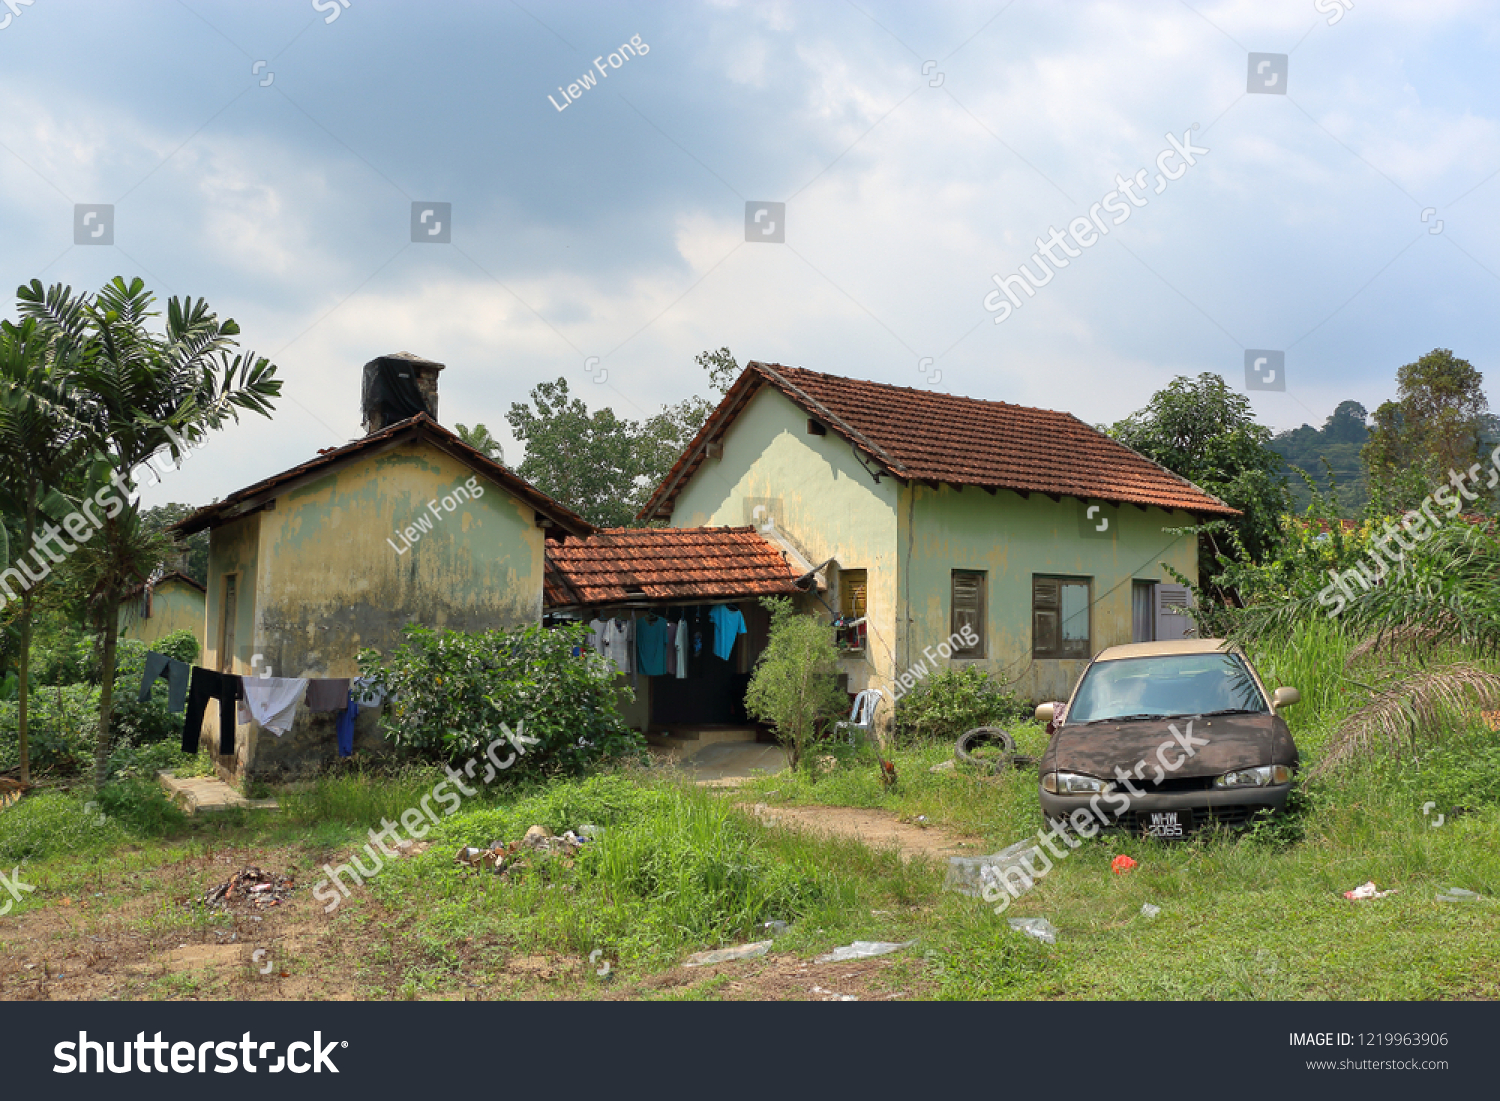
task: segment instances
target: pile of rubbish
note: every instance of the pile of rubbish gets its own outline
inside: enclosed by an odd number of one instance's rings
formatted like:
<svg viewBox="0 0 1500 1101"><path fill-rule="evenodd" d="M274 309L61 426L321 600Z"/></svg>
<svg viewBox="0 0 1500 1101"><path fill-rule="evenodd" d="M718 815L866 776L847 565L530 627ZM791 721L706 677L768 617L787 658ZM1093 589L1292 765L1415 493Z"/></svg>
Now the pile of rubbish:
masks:
<svg viewBox="0 0 1500 1101"><path fill-rule="evenodd" d="M526 865L530 857L539 854L557 854L571 858L581 847L599 836L601 828L586 824L556 837L547 827L533 825L520 840L511 842L493 841L483 848L466 846L455 854L455 863L468 870L477 873L485 871L504 877Z"/></svg>
<svg viewBox="0 0 1500 1101"><path fill-rule="evenodd" d="M295 883L291 877L263 870L255 866L247 866L208 891L199 902L210 907L227 910L238 904L245 907L263 909L282 904L290 895Z"/></svg>

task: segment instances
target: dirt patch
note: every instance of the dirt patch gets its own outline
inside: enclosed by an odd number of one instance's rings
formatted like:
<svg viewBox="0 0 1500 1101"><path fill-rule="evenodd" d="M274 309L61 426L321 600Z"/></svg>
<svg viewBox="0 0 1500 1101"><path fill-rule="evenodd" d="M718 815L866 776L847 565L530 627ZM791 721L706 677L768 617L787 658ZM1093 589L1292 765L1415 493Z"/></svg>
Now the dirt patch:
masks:
<svg viewBox="0 0 1500 1101"><path fill-rule="evenodd" d="M920 961L909 949L890 956L867 960L819 964L791 955L776 955L689 969L680 967L624 985L617 990L593 995L604 1000L635 1000L645 996L694 997L696 989L703 989L703 996L717 1000L793 1001L889 1001L929 997L934 985L915 976L921 973Z"/></svg>
<svg viewBox="0 0 1500 1101"><path fill-rule="evenodd" d="M917 854L943 864L951 856L972 856L982 850L982 838L958 833L945 828L904 822L888 812L869 809L823 806L791 806L739 803L738 806L766 825L786 826L818 834L851 838L873 848L896 848L906 860Z"/></svg>

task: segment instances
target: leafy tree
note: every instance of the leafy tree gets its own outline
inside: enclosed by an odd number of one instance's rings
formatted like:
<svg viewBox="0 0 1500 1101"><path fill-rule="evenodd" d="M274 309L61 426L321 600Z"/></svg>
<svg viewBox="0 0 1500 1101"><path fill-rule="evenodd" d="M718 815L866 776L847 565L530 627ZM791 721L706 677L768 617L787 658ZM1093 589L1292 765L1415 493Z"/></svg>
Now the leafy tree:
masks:
<svg viewBox="0 0 1500 1101"><path fill-rule="evenodd" d="M1368 501L1369 492L1359 452L1369 438L1368 413L1358 401L1347 400L1340 403L1319 430L1307 425L1277 434L1267 446L1283 458L1288 469L1294 468L1318 477L1325 477L1341 511L1348 516L1356 515ZM1293 508L1301 513L1311 505L1310 491L1301 478L1294 478L1289 481Z"/></svg>
<svg viewBox="0 0 1500 1101"><path fill-rule="evenodd" d="M472 429L460 423L455 423L455 430L462 441L498 463L504 463L502 446L491 434L487 427L482 423L476 423Z"/></svg>
<svg viewBox="0 0 1500 1101"><path fill-rule="evenodd" d="M206 585L209 550L209 533L205 530L186 537L167 532L171 526L198 510L195 506L178 503L168 503L145 511L142 515L142 522L146 530L167 535L175 539L179 549L175 557L176 565L168 568L177 568L200 583Z"/></svg>
<svg viewBox="0 0 1500 1101"><path fill-rule="evenodd" d="M721 396L725 394L740 375L741 369L728 347L722 347L716 351L706 351L695 357L695 361L708 372L711 388Z"/></svg>
<svg viewBox="0 0 1500 1101"><path fill-rule="evenodd" d="M86 483L99 487L91 499L105 514L96 533L74 558L88 558L90 609L102 636L99 714L95 750L94 786L102 786L107 776L114 697L119 610L123 592L141 579L160 558L163 541L143 528L138 502L132 499L134 470L159 452L168 452L175 461L243 410L269 416L281 385L274 365L253 353L234 355L239 327L232 319L219 320L203 299L168 300L164 333L148 329L155 301L141 280L116 277L94 296L78 295L59 284L45 290L38 279L18 289L18 310L23 318L33 318L48 341L53 363L65 367L65 381L85 448L93 457Z"/></svg>
<svg viewBox="0 0 1500 1101"><path fill-rule="evenodd" d="M1483 439L1491 426L1481 373L1467 361L1454 356L1449 349L1438 348L1397 370L1398 399L1384 403L1374 412L1374 429L1361 454L1373 488L1378 484L1394 504L1407 504L1424 496L1426 484L1446 480L1450 470L1466 471L1478 457Z"/></svg>
<svg viewBox="0 0 1500 1101"><path fill-rule="evenodd" d="M572 395L564 377L554 382L541 382L532 390L527 404L513 403L506 419L526 449L526 458L517 469L518 474L598 527L630 526L635 516L634 502L641 473L637 425L604 407L591 413L582 400Z"/></svg>
<svg viewBox="0 0 1500 1101"><path fill-rule="evenodd" d="M62 387L69 366L66 349L53 349L33 319L20 323L0 322L0 507L14 517L19 531L13 561L7 544L0 568L15 565L30 583L39 582L49 575L57 555L50 542L63 532L52 520L62 520L68 509L60 491L74 475L80 461L82 435L67 409L68 399ZM30 664L35 584L25 584L17 595L6 582L4 602L19 594L18 711L19 768L22 783L30 780L29 723ZM52 362L53 350L65 361Z"/></svg>
<svg viewBox="0 0 1500 1101"><path fill-rule="evenodd" d="M796 614L787 598L764 598L761 603L772 613L768 643L752 673L745 699L746 710L756 718L772 725L788 754L789 764L796 770L813 741L829 723L842 715L848 708L848 697L837 684L838 658L833 628L816 617Z"/></svg>
<svg viewBox="0 0 1500 1101"><path fill-rule="evenodd" d="M533 387L527 403L513 403L506 419L527 452L517 473L600 528L637 526L636 516L712 412L716 404L702 397L692 397L639 421L622 418L606 407L591 412L582 400L572 394L565 378ZM725 391L740 371L727 347L700 354L695 360L708 371L712 389Z"/></svg>
<svg viewBox="0 0 1500 1101"><path fill-rule="evenodd" d="M1255 422L1247 396L1232 391L1221 376L1204 372L1195 380L1180 376L1154 395L1146 408L1113 425L1108 434L1244 513L1235 520L1201 526L1199 568L1205 578L1212 575L1219 560L1238 545L1255 561L1272 551L1280 537L1280 519L1290 502L1279 455L1270 449L1271 430ZM1232 541L1223 535L1232 531Z"/></svg>

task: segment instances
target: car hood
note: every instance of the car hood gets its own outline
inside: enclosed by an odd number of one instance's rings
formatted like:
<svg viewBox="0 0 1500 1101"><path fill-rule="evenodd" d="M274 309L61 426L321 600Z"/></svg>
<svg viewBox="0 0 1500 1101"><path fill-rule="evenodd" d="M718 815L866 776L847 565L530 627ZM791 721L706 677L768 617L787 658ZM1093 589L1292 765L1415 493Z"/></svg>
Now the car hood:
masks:
<svg viewBox="0 0 1500 1101"><path fill-rule="evenodd" d="M1236 769L1271 764L1297 765L1299 755L1284 721L1273 713L1099 723L1090 725L1063 725L1053 735L1041 763L1041 771L1070 771L1107 779L1114 777L1116 767L1132 773L1139 761L1147 764L1140 774L1149 778L1159 771L1158 766L1181 762L1170 774L1180 777L1211 776ZM1190 732L1192 756L1184 754ZM1173 726L1183 737L1174 736Z"/></svg>

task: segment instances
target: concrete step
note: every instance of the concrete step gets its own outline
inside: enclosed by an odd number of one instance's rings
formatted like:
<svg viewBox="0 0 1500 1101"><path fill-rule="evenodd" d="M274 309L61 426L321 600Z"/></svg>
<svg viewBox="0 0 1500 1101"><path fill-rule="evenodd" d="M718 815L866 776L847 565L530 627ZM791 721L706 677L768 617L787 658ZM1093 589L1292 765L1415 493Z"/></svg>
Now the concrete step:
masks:
<svg viewBox="0 0 1500 1101"><path fill-rule="evenodd" d="M280 809L276 799L248 800L230 785L215 777L178 778L169 770L162 770L157 773L158 780L171 798L188 814L221 812L238 808L271 810Z"/></svg>

